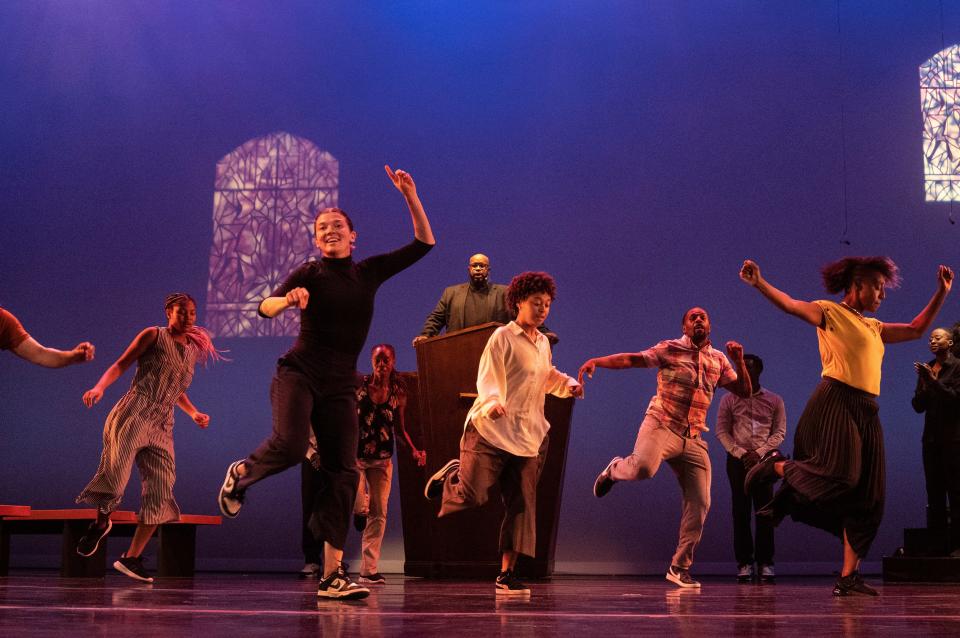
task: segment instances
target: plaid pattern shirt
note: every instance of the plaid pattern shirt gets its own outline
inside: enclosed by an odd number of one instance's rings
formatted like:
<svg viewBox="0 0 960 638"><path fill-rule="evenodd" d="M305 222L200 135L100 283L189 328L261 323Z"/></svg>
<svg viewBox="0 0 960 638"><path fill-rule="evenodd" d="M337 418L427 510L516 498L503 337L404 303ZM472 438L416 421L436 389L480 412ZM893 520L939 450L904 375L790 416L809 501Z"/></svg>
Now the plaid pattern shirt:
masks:
<svg viewBox="0 0 960 638"><path fill-rule="evenodd" d="M688 336L684 335L681 339L666 340L640 353L646 367L658 367L657 382L657 393L650 401L646 413L677 430L684 432L689 428L691 434L708 431L706 416L716 388L737 381L738 375L725 355L712 347L709 339L700 347L695 346Z"/></svg>

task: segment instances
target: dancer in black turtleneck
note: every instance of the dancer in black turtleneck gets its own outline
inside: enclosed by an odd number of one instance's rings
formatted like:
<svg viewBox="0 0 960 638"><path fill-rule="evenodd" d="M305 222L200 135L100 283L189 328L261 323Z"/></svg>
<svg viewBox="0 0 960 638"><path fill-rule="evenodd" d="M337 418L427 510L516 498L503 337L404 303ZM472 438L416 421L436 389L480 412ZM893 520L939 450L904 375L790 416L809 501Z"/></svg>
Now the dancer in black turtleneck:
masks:
<svg viewBox="0 0 960 638"><path fill-rule="evenodd" d="M351 220L340 208L320 210L315 222L315 242L322 254L321 260L305 264L293 272L282 285L260 304L259 313L268 319L291 307L301 309L301 331L293 347L280 359L271 387L274 432L251 455L230 465L219 496L220 508L224 515L233 519L242 507L245 490L259 480L299 464L304 459L312 426L327 488L315 500L310 526L317 539L324 541L324 574L317 596L335 598L362 598L370 591L352 582L341 566L342 553L358 484L356 461L358 430L355 390L357 358L363 346L372 319L375 293L384 281L422 258L436 242L410 174L385 167L395 187L404 195L412 217L415 241L393 252L354 262L351 257L356 235Z"/></svg>

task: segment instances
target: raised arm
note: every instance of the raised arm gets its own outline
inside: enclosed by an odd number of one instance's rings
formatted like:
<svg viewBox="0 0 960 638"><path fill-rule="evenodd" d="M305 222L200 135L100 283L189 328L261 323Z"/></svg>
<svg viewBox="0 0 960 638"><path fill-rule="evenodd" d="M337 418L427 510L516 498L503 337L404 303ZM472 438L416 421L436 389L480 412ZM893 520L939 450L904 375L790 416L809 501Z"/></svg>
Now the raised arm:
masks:
<svg viewBox="0 0 960 638"><path fill-rule="evenodd" d="M951 290L954 273L948 266L940 265L938 269L937 282L937 289L924 309L909 323L883 323L881 334L884 343L893 343L914 340L923 336L936 317L947 295Z"/></svg>
<svg viewBox="0 0 960 638"><path fill-rule="evenodd" d="M30 336L13 349L14 354L27 361L47 368L58 368L78 363L89 361L94 358L95 350L94 346L88 342L82 342L70 351L64 351L44 346Z"/></svg>
<svg viewBox="0 0 960 638"><path fill-rule="evenodd" d="M729 341L726 345L728 355L733 362L733 366L737 374L736 380L720 385L725 389L743 398L749 398L752 394L752 382L748 373L743 355L743 346L735 341Z"/></svg>
<svg viewBox="0 0 960 638"><path fill-rule="evenodd" d="M89 408L98 402L102 396L105 389L122 376L129 366L151 347L157 340L159 331L155 326L145 329L138 334L118 360L107 369L93 388L85 392L82 398L84 404Z"/></svg>
<svg viewBox="0 0 960 638"><path fill-rule="evenodd" d="M822 327L824 323L823 311L819 306L813 303L794 299L784 292L771 285L761 275L759 266L752 260L746 259L743 264L740 271L740 278L749 285L755 288L775 306L783 311L817 327Z"/></svg>
<svg viewBox="0 0 960 638"><path fill-rule="evenodd" d="M405 171L398 169L395 173L388 165L384 165L385 170L394 185L402 194L408 206L412 219L415 239L432 246L436 243L428 219L417 194L415 183L411 175Z"/></svg>

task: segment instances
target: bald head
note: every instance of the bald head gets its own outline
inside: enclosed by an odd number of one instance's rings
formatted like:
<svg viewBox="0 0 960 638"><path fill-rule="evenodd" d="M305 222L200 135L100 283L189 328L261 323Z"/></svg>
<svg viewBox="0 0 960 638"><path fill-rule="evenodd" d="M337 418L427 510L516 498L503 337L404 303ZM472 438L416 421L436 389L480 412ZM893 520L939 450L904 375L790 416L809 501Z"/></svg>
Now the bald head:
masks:
<svg viewBox="0 0 960 638"><path fill-rule="evenodd" d="M468 271L471 283L476 286L481 286L486 283L489 275L490 266L489 258L484 254L478 253L470 257L468 264Z"/></svg>

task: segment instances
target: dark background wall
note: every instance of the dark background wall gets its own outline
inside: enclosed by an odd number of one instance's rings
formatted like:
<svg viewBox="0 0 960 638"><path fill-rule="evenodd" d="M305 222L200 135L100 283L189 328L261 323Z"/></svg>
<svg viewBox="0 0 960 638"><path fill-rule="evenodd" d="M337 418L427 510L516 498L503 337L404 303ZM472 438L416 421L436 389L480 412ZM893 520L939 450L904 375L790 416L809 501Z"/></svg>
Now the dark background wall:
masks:
<svg viewBox="0 0 960 638"><path fill-rule="evenodd" d="M214 165L222 156L249 139L280 129L310 139L340 160L340 203L358 223L360 257L407 242L411 232L405 206L382 172L386 161L413 173L439 242L432 254L382 288L368 343L396 343L401 370L416 367L411 340L444 286L463 281L467 256L481 250L492 258L494 280L505 282L520 270L543 269L556 275L560 293L548 323L563 337L554 355L559 368L573 373L587 356L639 349L678 335L681 313L698 304L712 312L715 342L737 339L766 360L765 384L785 396L790 432L820 372L814 330L776 311L736 278L742 259L756 258L770 280L800 298L822 298L817 267L844 254L889 254L901 265L905 282L878 311L882 320L909 321L934 291L937 263L957 264L957 228L947 222L948 205L924 203L918 65L960 37L960 1L841 1L832 0L794 3L702 2L359 3L355 2L5 2L0 5L0 273L0 299L42 343L65 347L87 338L98 346L95 363L59 371L36 369L9 355L0 357L0 501L67 508L97 466L103 418L129 382L129 373L90 411L79 399L143 326L163 323L162 300L169 291L189 290L204 304L210 243ZM668 469L642 485L620 485L602 502L589 493L594 477L612 455L628 452L655 382L653 371L599 372L575 410L557 552L558 567L567 571L659 571L673 552L679 509L678 487ZM222 339L235 361L198 372L190 395L213 419L208 432L177 415L178 498L184 511L211 514L225 465L249 452L270 430L268 387L274 362L290 339ZM880 402L887 447L889 499L872 559L900 545L901 527L922 524L925 503L919 449L920 418L908 406L914 383L913 361L928 356L921 341L887 348ZM292 471L256 486L240 519L201 533L201 554L210 566L289 567L299 560L298 475ZM733 562L722 447L711 437L715 504L697 557L702 567ZM787 522L778 533L780 563L835 563L840 549L831 537ZM401 560L399 517L392 516L386 550L387 568ZM955 293L938 323L960 319ZM123 507L136 508L139 483L135 476ZM845 190L849 245L843 245Z"/></svg>

